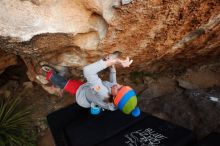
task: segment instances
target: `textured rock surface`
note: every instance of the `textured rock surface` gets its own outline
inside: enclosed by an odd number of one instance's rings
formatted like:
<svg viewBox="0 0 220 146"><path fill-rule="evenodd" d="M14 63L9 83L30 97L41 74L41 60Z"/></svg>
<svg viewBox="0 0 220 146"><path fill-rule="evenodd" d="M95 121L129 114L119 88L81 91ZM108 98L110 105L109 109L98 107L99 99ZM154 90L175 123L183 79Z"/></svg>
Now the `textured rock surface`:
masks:
<svg viewBox="0 0 220 146"><path fill-rule="evenodd" d="M134 61L129 71L133 71L148 70L149 72L174 71L177 73L192 65L199 64L209 61L219 61L220 49L220 0L183 0L173 1L151 0L146 1L140 0L136 0L131 3L120 6L120 0L103 0L99 1L95 0L64 0L60 1L52 0L2 0L0 3L1 7L0 12L0 48L1 50L21 56L28 68L28 75L31 80L34 80L39 62L45 61L62 66L68 66L72 69L80 69L86 64L93 61L110 52L117 50L123 51L124 56L130 55Z"/></svg>
<svg viewBox="0 0 220 146"><path fill-rule="evenodd" d="M0 73L1 73L8 67L12 65L16 65L17 63L17 59L16 55L9 53L5 53L4 51L0 50L0 56L1 54L0 61Z"/></svg>
<svg viewBox="0 0 220 146"><path fill-rule="evenodd" d="M140 107L145 111L150 112L154 115L172 122L194 130L199 136L203 136L214 130L219 131L220 124L219 113L219 102L210 101L209 97L215 97L220 99L220 88L209 88L216 85L220 85L219 71L220 53L220 0L176 0L174 1L162 0L55 0L0 0L0 73L4 70L6 71L0 75L0 85L8 84L1 88L0 95L7 97L13 97L17 94L36 109L35 120L40 133L46 128L45 117L48 113L62 107L72 103L74 101L71 97L59 99L60 97L49 95L40 87L30 83L25 76L22 82L20 75L24 75L26 70L18 66L20 74L15 75L15 70L6 67L18 64L18 58L21 58L27 67L27 74L30 80L35 81L35 77L38 73L40 61L46 61L59 67L64 66L70 67L71 74L78 76L81 74L80 69L86 64L96 60L108 53L118 50L123 52L123 56L130 56L134 61L133 65L128 69L118 69L122 75L118 77L119 83L131 85L137 92L142 94L139 98ZM178 74L182 72L193 65L201 65L201 68L194 70L188 69L186 73L179 76L172 75L163 77L159 75L166 71ZM47 137L38 144L43 146L48 145L48 139L53 139ZM52 93L53 90L46 86L42 87ZM217 66L212 66L214 62ZM54 145L52 141L50 145ZM204 63L209 64L204 66ZM26 83L20 84L25 81Z"/></svg>
<svg viewBox="0 0 220 146"><path fill-rule="evenodd" d="M0 26L1 30L0 34L3 36L8 36L17 38L21 40L21 41L25 41L30 40L33 36L44 33L60 33L58 32L75 34L82 33L86 33L97 29L89 22L91 17L93 13L98 13L96 14L102 15L105 20L109 21L113 15L111 10L111 1L80 0L65 0L61 1L53 0L34 0L30 1L26 0L3 0L0 2L1 8L0 12L1 14L0 19L1 21Z"/></svg>
<svg viewBox="0 0 220 146"><path fill-rule="evenodd" d="M115 51L119 48L127 55L132 56L135 61L133 67L137 69L154 71L167 70L174 68L180 70L197 63L214 60L219 56L219 51L220 39L218 34L220 30L220 1L216 0L202 1L183 0L175 1L150 0L146 1L137 1L125 7L124 6L118 11L120 16L115 27L110 27L108 31L107 36L103 42L103 45L99 48L106 48L105 51L110 48Z"/></svg>
<svg viewBox="0 0 220 146"><path fill-rule="evenodd" d="M162 96L154 98L147 98L144 94L140 97L143 98L139 101L141 109L143 110L168 121L175 123L182 126L193 130L197 134L198 138L204 137L211 132L215 131L216 132L220 132L220 124L219 120L220 111L219 113L220 103L218 102L214 102L210 100L210 97L214 97L218 99L220 98L219 92L219 88L212 88L204 90L187 90L182 93L177 93L169 94L165 96Z"/></svg>

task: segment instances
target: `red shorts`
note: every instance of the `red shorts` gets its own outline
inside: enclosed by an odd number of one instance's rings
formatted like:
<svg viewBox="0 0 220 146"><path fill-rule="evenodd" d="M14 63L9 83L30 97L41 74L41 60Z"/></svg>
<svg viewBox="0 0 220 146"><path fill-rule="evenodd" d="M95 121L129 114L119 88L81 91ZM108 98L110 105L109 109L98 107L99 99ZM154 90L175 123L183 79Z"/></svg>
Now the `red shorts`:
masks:
<svg viewBox="0 0 220 146"><path fill-rule="evenodd" d="M68 80L68 81L61 76L57 74L52 72L53 71L51 71L47 73L46 78L49 81L56 86L57 86L67 92L73 95L75 95L79 87L83 84L85 83L78 80Z"/></svg>
<svg viewBox="0 0 220 146"><path fill-rule="evenodd" d="M65 91L73 95L76 95L76 93L79 87L83 84L85 83L78 80L68 80L68 81L64 88Z"/></svg>

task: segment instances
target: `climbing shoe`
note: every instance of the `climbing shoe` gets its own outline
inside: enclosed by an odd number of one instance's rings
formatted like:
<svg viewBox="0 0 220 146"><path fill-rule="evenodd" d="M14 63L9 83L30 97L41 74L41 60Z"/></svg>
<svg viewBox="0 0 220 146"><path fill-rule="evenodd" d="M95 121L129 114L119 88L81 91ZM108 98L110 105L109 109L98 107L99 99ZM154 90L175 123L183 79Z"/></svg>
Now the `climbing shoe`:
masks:
<svg viewBox="0 0 220 146"><path fill-rule="evenodd" d="M42 75L37 75L36 78L41 84L45 84L44 85L49 83L48 79L47 81L46 78L46 77Z"/></svg>

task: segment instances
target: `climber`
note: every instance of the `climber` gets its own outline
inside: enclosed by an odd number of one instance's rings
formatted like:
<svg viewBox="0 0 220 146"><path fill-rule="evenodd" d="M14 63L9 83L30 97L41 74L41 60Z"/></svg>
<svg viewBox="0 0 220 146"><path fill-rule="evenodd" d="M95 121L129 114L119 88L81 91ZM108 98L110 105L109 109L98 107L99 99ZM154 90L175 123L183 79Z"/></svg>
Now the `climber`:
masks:
<svg viewBox="0 0 220 146"><path fill-rule="evenodd" d="M67 92L71 94L76 95L76 102L81 106L85 108L90 108L91 114L95 115L100 113L101 109L105 110L104 109L112 111L116 110L117 108L126 114L131 114L136 117L139 116L140 112L139 108L136 107L137 103L137 98L134 91L130 87L121 85L117 83L116 78L116 72L115 65L118 64L125 68L130 66L133 61L127 57L124 61L118 58L120 52L117 51L111 54L106 57L94 63L88 65L83 68L83 74L87 81L86 83L80 81L74 80L66 80L65 78L54 71L47 68L45 70L45 65L41 68L48 73L46 75L46 80L50 81L55 86L62 89ZM105 68L109 68L110 72L110 82L106 81L102 81L98 76L97 73L105 69Z"/></svg>

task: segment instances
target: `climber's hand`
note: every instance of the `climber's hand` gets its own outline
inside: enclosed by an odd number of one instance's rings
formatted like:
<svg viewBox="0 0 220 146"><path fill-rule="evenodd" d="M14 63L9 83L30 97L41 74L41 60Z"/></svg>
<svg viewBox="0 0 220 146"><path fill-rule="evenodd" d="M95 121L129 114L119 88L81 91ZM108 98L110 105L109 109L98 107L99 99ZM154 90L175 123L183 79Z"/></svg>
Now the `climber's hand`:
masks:
<svg viewBox="0 0 220 146"><path fill-rule="evenodd" d="M128 57L124 60L119 60L119 63L124 67L129 67L133 61L132 59L131 61L129 57Z"/></svg>
<svg viewBox="0 0 220 146"><path fill-rule="evenodd" d="M124 67L129 67L133 61L134 60L130 60L128 56L125 60L122 60L118 58L113 59L104 61L107 67L113 66L114 65L119 64Z"/></svg>

